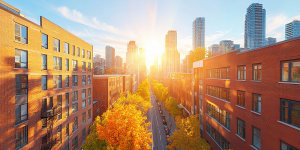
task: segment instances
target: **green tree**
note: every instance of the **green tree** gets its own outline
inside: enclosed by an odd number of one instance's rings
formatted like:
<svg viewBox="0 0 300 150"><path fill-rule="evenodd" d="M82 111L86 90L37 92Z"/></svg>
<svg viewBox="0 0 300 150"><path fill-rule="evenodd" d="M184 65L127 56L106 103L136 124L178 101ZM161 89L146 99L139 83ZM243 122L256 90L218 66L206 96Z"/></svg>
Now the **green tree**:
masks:
<svg viewBox="0 0 300 150"><path fill-rule="evenodd" d="M177 149L181 148L185 150L209 150L211 149L210 146L204 139L200 138L200 126L199 119L198 121L196 114L185 119L183 119L178 116L176 117L176 121L175 121L177 129L175 129L175 132L166 140L170 141L171 140L172 142L173 143L167 146L168 149L172 149L176 148Z"/></svg>
<svg viewBox="0 0 300 150"><path fill-rule="evenodd" d="M148 79L145 79L138 87L137 93L142 97L143 97L143 99L150 102L150 98L149 85Z"/></svg>
<svg viewBox="0 0 300 150"><path fill-rule="evenodd" d="M206 58L206 51L205 47L199 46L198 48L192 51L190 51L189 58L189 64L192 69L193 66L193 62L195 62Z"/></svg>

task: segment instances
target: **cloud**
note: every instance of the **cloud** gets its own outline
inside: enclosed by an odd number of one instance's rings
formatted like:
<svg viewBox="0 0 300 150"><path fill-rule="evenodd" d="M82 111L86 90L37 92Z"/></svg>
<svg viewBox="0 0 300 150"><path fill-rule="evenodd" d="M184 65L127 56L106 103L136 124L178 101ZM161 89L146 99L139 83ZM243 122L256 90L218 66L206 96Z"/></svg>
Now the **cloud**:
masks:
<svg viewBox="0 0 300 150"><path fill-rule="evenodd" d="M89 18L85 16L80 12L75 9L72 10L67 7L63 6L62 7L52 8L59 13L64 17L72 21L88 26L99 30L108 32L113 33L119 35L130 37L134 35L133 32L125 32L121 31L113 26L107 24L100 21L95 17L94 17L90 19Z"/></svg>
<svg viewBox="0 0 300 150"><path fill-rule="evenodd" d="M240 34L240 35L244 35L244 32Z"/></svg>
<svg viewBox="0 0 300 150"><path fill-rule="evenodd" d="M266 33L269 33L278 28L283 27L287 22L288 24L288 19L289 21L288 17L282 14L277 16L272 17L268 17L266 25Z"/></svg>
<svg viewBox="0 0 300 150"><path fill-rule="evenodd" d="M206 36L206 39L204 40L209 41L213 41L223 36L231 31L232 30L225 30L223 31L216 31L216 34L210 35L211 36Z"/></svg>

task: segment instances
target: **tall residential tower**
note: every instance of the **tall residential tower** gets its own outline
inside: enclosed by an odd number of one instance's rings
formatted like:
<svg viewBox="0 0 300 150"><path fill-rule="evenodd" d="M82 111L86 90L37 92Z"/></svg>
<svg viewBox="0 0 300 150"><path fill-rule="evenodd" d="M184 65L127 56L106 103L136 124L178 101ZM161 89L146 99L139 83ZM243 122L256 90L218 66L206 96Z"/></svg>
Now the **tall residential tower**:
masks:
<svg viewBox="0 0 300 150"><path fill-rule="evenodd" d="M198 17L200 18L196 18L193 22L193 50L194 50L200 46L205 47L205 18L203 17Z"/></svg>
<svg viewBox="0 0 300 150"><path fill-rule="evenodd" d="M177 32L175 31L168 31L167 35L165 37L165 51L162 57L162 68L164 75L167 75L167 73L172 72L179 72L180 66L180 54L177 49Z"/></svg>
<svg viewBox="0 0 300 150"><path fill-rule="evenodd" d="M265 40L266 20L266 11L267 10L263 9L263 5L258 3L252 3L247 9L247 13L245 16L245 27L244 40L244 44L246 49L252 49L260 47L265 45Z"/></svg>
<svg viewBox="0 0 300 150"><path fill-rule="evenodd" d="M300 36L300 20L295 20L285 25L285 39L288 39Z"/></svg>
<svg viewBox="0 0 300 150"><path fill-rule="evenodd" d="M105 48L105 52L106 56L105 54L106 60L106 66L110 68L114 68L115 66L115 50L114 48L110 46L106 46Z"/></svg>

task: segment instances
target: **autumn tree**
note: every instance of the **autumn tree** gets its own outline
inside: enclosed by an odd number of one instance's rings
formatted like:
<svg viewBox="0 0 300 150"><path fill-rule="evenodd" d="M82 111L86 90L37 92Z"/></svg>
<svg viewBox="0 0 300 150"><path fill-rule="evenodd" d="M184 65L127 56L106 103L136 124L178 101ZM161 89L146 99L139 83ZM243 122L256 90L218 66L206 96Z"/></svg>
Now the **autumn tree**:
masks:
<svg viewBox="0 0 300 150"><path fill-rule="evenodd" d="M169 97L166 101L165 104L165 108L170 112L172 116L178 116L182 117L182 112L180 108L178 107L179 101L179 100L173 97Z"/></svg>
<svg viewBox="0 0 300 150"><path fill-rule="evenodd" d="M144 100L149 101L150 103L150 98L149 83L148 78L146 78L138 87L137 94L139 94L142 98L143 96Z"/></svg>
<svg viewBox="0 0 300 150"><path fill-rule="evenodd" d="M144 98L138 94L132 94L128 93L126 98L124 93L122 93L121 92L120 97L117 102L112 106L115 107L121 107L127 105L134 105L136 108L137 109L141 111L143 113L141 114L146 114L148 111L152 106L150 100L148 101L149 100L144 100Z"/></svg>
<svg viewBox="0 0 300 150"><path fill-rule="evenodd" d="M135 106L131 104L127 105L115 107L107 114L107 118L103 120L104 125L100 124L97 125L98 137L101 140L106 140L108 149L120 149L125 150L146 149L150 150L151 148L150 144L152 144L152 138L151 140L152 133L148 129L151 123L145 123L146 118L139 109L138 111Z"/></svg>
<svg viewBox="0 0 300 150"><path fill-rule="evenodd" d="M111 68L109 69L105 69L105 73L110 75L114 73L115 72L115 68Z"/></svg>
<svg viewBox="0 0 300 150"><path fill-rule="evenodd" d="M209 150L211 149L210 146L204 139L200 138L200 126L199 119L198 121L196 114L185 119L183 119L178 116L177 116L175 121L177 129L175 129L175 131L168 139L169 142L171 139L172 143L166 147L169 149L173 149L175 148L177 149L181 148L185 150Z"/></svg>
<svg viewBox="0 0 300 150"><path fill-rule="evenodd" d="M192 51L190 51L189 58L189 64L192 69L193 66L193 62L199 61L200 60L205 59L206 55L206 48L201 46L198 47L198 48Z"/></svg>
<svg viewBox="0 0 300 150"><path fill-rule="evenodd" d="M96 116L98 117L96 118L93 125L91 125L89 129L91 130L90 134L86 137L86 140L84 144L82 144L82 148L85 150L105 150L107 146L106 142L107 141L98 139L97 125L103 125L103 122L100 121L100 116Z"/></svg>

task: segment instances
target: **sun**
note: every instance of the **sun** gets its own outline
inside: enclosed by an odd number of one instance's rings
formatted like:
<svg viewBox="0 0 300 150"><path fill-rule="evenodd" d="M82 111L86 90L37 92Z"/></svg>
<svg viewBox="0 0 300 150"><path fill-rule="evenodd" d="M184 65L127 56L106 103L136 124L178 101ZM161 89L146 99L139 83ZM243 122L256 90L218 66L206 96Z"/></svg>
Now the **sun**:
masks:
<svg viewBox="0 0 300 150"><path fill-rule="evenodd" d="M147 66L149 66L154 64L154 60L155 56L156 55L160 57L161 53L162 55L161 49L162 49L158 44L158 43L153 42L149 42L147 43L146 44L146 60Z"/></svg>

